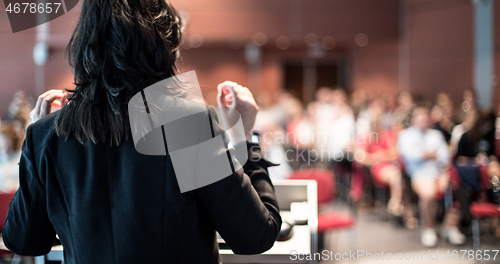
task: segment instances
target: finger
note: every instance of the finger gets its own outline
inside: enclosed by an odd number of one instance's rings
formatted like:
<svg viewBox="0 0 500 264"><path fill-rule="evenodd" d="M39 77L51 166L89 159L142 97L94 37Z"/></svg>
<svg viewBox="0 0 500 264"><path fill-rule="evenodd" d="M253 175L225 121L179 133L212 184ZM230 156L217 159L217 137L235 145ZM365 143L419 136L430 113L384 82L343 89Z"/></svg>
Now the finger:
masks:
<svg viewBox="0 0 500 264"><path fill-rule="evenodd" d="M41 95L42 98L46 100L49 98L52 98L54 96L61 96L61 98L64 94L61 90L57 90L53 89L54 90L50 90Z"/></svg>
<svg viewBox="0 0 500 264"><path fill-rule="evenodd" d="M229 105L231 105L234 99L229 90L229 89L224 88L222 91L223 91L224 97L226 101Z"/></svg>
<svg viewBox="0 0 500 264"><path fill-rule="evenodd" d="M228 80L220 84L226 86L230 86L235 87L233 86L239 85L235 82L233 82Z"/></svg>
<svg viewBox="0 0 500 264"><path fill-rule="evenodd" d="M253 98L253 94L252 93L249 89L250 88L244 87L243 88L243 92L247 95Z"/></svg>
<svg viewBox="0 0 500 264"><path fill-rule="evenodd" d="M51 93L47 94L44 98L48 103L52 103L53 102L57 99L61 99L65 96L64 93L59 90L60 91L54 91Z"/></svg>
<svg viewBox="0 0 500 264"><path fill-rule="evenodd" d="M227 89L229 93L229 94L226 94L226 99L227 101L227 96L229 95L231 100L230 101L230 107L231 109L235 109L237 100L236 94L233 87L228 86Z"/></svg>
<svg viewBox="0 0 500 264"><path fill-rule="evenodd" d="M61 106L65 106L68 101L67 97L68 95L69 94L65 91L63 91L64 96L61 98Z"/></svg>
<svg viewBox="0 0 500 264"><path fill-rule="evenodd" d="M46 91L40 95L40 97L45 98L46 96L56 90L52 89L47 91Z"/></svg>
<svg viewBox="0 0 500 264"><path fill-rule="evenodd" d="M217 97L218 107L221 108L225 107L226 108L228 107L225 99L224 84L225 83L220 83L217 88L218 92Z"/></svg>
<svg viewBox="0 0 500 264"><path fill-rule="evenodd" d="M218 92L223 92L223 90L236 85L235 83L228 81L224 81L226 82L221 83L217 86Z"/></svg>
<svg viewBox="0 0 500 264"><path fill-rule="evenodd" d="M220 99L223 106L227 108L234 108L235 106L235 94L233 90L234 85L235 83L228 81L222 83L218 85L219 99Z"/></svg>
<svg viewBox="0 0 500 264"><path fill-rule="evenodd" d="M253 96L249 89L246 87L241 87L240 93L242 98L245 98L246 101L252 102L253 100Z"/></svg>
<svg viewBox="0 0 500 264"><path fill-rule="evenodd" d="M37 109L33 109L30 113L29 116L32 121L32 122L36 122L37 118L36 117L36 112L35 110Z"/></svg>
<svg viewBox="0 0 500 264"><path fill-rule="evenodd" d="M224 93L220 91L220 93L219 91L217 95L217 99L218 107L221 108L228 108L227 101L226 101Z"/></svg>
<svg viewBox="0 0 500 264"><path fill-rule="evenodd" d="M44 99L40 96L41 97L38 97L35 107L33 110L35 114L38 114L40 110L41 104L43 100Z"/></svg>
<svg viewBox="0 0 500 264"><path fill-rule="evenodd" d="M51 107L50 103L49 103L45 100L43 100L38 117L41 118L42 118L50 113L50 107Z"/></svg>

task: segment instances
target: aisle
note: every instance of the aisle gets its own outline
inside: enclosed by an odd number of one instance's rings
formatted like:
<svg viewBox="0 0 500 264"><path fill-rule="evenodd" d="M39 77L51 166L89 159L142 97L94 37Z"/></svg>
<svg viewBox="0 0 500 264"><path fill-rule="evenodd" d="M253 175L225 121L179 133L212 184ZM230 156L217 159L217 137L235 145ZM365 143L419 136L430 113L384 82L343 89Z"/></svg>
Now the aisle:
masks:
<svg viewBox="0 0 500 264"><path fill-rule="evenodd" d="M347 242L347 232L343 231L333 232L331 236L329 254L335 258L335 254L340 253L336 256L340 259L343 253L344 260L325 260L321 262L325 264L336 263L354 263L369 264L376 263L378 264L391 262L396 263L417 263L421 264L428 263L445 263L449 264L460 263L478 263L474 261L467 260L469 252L465 253L464 260L461 259L465 252L459 250L472 250L472 237L469 235L465 246L452 246L444 241L440 240L436 248L427 248L421 245L418 230L410 230L399 227L392 221L384 221L377 218L373 210L367 209L363 209L359 214L356 231L357 237L357 250L361 250L359 258L353 251L348 258L349 248ZM482 230L480 250L500 250L500 239L491 234L486 234L487 226L485 221L481 226ZM494 260L491 259L488 261L483 260L479 263L500 263L500 251ZM345 260L354 257L358 261L352 260ZM495 252L490 251L492 258ZM363 256L361 256L361 251L363 251Z"/></svg>

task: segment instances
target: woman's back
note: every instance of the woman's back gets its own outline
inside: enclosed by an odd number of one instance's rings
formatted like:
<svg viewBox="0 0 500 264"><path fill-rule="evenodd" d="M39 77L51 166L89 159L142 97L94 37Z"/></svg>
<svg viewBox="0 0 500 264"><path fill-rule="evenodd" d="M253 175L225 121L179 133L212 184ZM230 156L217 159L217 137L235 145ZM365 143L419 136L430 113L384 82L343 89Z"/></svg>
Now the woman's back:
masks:
<svg viewBox="0 0 500 264"><path fill-rule="evenodd" d="M136 151L130 138L114 148L109 144L82 144L72 136L66 141L54 132L54 119L58 116L58 111L37 122L28 129L20 165L21 186L10 209L3 235L5 243L13 252L23 255L36 255L45 254L50 250L57 232L63 245L66 263L218 263L218 248L215 238L216 228L235 253L252 254L263 252L272 246L280 229L281 221L272 186L267 173L267 163L263 160L249 160L242 170L215 183L193 191L180 193L170 157L142 155ZM249 155L261 155L256 147Z"/></svg>
<svg viewBox="0 0 500 264"><path fill-rule="evenodd" d="M64 247L65 263L121 263L217 263L219 258L215 236L216 230L236 254L254 254L263 252L272 246L280 230L281 220L273 188L267 172L268 163L262 159L259 146L247 143L249 160L241 169L219 181L195 190L181 193L169 155L153 156L140 154L133 144L127 106L131 97L140 92L144 97L144 88L175 75L182 25L178 14L167 0L85 0L80 18L67 49L68 57L75 77L75 89L65 92L49 91L40 96L32 116L39 116L59 96L63 106L61 110L38 121L28 128L20 162L20 185L9 210L3 233L4 243L13 253L30 256L46 254L51 250L57 232ZM240 113L247 141L251 133L258 108L249 90L235 83L225 82L219 86L218 105ZM225 98L230 92L233 96L229 105Z"/></svg>

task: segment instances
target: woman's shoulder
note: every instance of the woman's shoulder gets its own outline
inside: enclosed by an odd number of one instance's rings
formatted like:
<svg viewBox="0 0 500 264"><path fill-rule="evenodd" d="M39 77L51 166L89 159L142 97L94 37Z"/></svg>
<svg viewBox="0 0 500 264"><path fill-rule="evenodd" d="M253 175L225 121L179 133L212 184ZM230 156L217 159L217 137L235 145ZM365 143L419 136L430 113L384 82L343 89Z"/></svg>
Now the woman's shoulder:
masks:
<svg viewBox="0 0 500 264"><path fill-rule="evenodd" d="M35 153L44 146L48 145L50 141L52 141L57 135L55 132L55 125L57 117L60 111L55 112L50 114L31 124L28 128L26 134L26 139L32 141L33 146Z"/></svg>

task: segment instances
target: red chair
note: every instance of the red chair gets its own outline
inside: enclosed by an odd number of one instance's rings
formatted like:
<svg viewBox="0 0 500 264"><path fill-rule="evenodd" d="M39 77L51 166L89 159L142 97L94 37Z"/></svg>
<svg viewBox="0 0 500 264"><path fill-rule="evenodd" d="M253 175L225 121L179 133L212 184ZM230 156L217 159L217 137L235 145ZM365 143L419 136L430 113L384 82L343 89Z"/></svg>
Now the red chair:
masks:
<svg viewBox="0 0 500 264"><path fill-rule="evenodd" d="M352 164L353 170L351 184L351 189L350 196L353 201L356 202L360 201L363 196L364 180L368 179L369 183L371 183L373 187L375 203L376 214L380 219L389 220L389 215L387 214L386 205L389 199L387 193L388 190L390 189L388 184L382 182L372 175L370 167L364 165L354 160Z"/></svg>
<svg viewBox="0 0 500 264"><path fill-rule="evenodd" d="M7 214L9 205L13 198L15 194L15 192L11 193L0 193L0 231L3 230L4 224Z"/></svg>
<svg viewBox="0 0 500 264"><path fill-rule="evenodd" d="M304 180L316 180L318 188L318 207L331 206L335 196L334 192L335 188L335 176L332 171L323 169L302 169L292 173L289 179ZM350 214L337 211L328 210L318 212L318 233L320 238L325 233L332 230L343 229L352 229L355 223L355 218ZM355 250L355 233L352 232L348 233L349 247ZM319 241L320 243L324 241Z"/></svg>
<svg viewBox="0 0 500 264"><path fill-rule="evenodd" d="M13 199L15 193L0 193L0 231L3 230L4 224L7 214L10 201ZM3 244L3 240L1 243L0 250L0 257L12 257L15 255L14 254L7 250Z"/></svg>
<svg viewBox="0 0 500 264"><path fill-rule="evenodd" d="M470 206L470 211L473 218L472 223L473 245L478 248L480 244L479 219L491 218L500 217L500 206L496 204L488 202L472 202ZM480 167L480 173L481 179L482 191L486 191L488 187L489 179L486 167Z"/></svg>
<svg viewBox="0 0 500 264"><path fill-rule="evenodd" d="M479 219L492 218L496 217L500 217L500 206L496 204L488 202L472 202L469 208L471 214L473 218L472 221L472 225L473 245L477 248L480 244ZM486 167L480 167L480 172L482 192L486 191L489 182L489 178ZM460 185L461 183L460 177L455 167L453 167L450 171L452 185L455 187Z"/></svg>

